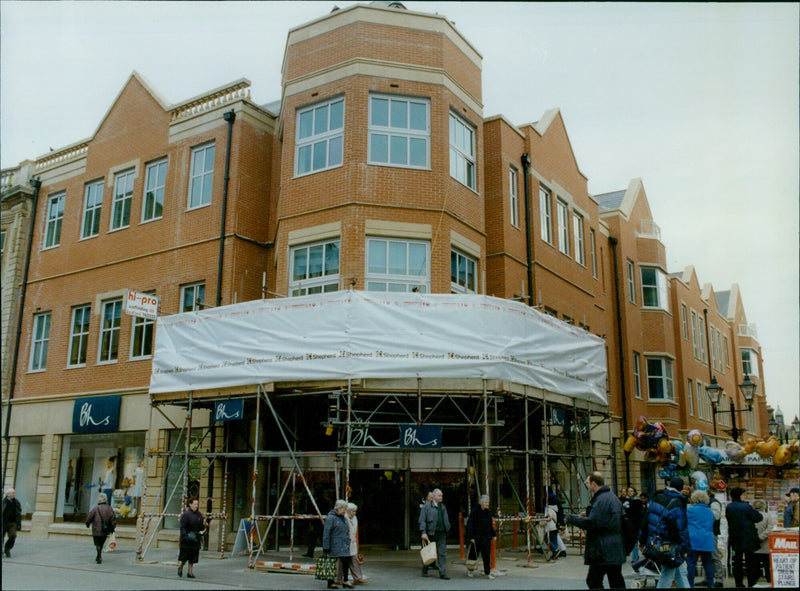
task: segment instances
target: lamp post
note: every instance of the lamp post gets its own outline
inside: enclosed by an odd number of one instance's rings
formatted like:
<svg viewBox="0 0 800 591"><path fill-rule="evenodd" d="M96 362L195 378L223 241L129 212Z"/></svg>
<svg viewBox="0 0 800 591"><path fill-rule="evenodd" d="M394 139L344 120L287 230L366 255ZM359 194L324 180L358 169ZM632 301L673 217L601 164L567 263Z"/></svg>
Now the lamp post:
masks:
<svg viewBox="0 0 800 591"><path fill-rule="evenodd" d="M752 401L757 387L755 383L750 380L749 375L746 374L743 382L739 384L739 388L744 398L748 405L746 409L736 409L732 396L729 401L730 405L730 410L717 410L717 405L723 389L717 382L714 376L709 384L706 388L712 407L713 422L715 437L717 433L716 422L716 414L730 413L732 417L732 427L729 431L735 442L738 442L738 437L745 431L737 429L736 418L736 413L750 411L752 408Z"/></svg>

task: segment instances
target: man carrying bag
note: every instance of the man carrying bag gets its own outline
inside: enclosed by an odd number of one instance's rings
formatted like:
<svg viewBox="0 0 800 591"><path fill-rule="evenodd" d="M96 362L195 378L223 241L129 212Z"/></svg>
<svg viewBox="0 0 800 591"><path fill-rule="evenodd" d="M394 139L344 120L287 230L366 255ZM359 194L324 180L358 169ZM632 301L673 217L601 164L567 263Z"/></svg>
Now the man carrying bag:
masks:
<svg viewBox="0 0 800 591"><path fill-rule="evenodd" d="M690 547L686 510L687 498L680 492L684 485L682 477L673 477L666 489L655 496L649 506L647 515L643 522L639 540L640 548L645 556L658 564L661 569L661 575L657 584L659 588L669 587L674 578L677 587L682 588L690 587L685 575L680 568L686 557L686 553Z"/></svg>
<svg viewBox="0 0 800 591"><path fill-rule="evenodd" d="M424 505L420 511L419 524L423 544L432 540L436 544L437 566L441 579L448 579L446 559L446 537L450 527L449 518L446 507L442 504L443 494L440 489L434 489L432 500ZM422 568L422 576L427 577L428 565L424 564Z"/></svg>

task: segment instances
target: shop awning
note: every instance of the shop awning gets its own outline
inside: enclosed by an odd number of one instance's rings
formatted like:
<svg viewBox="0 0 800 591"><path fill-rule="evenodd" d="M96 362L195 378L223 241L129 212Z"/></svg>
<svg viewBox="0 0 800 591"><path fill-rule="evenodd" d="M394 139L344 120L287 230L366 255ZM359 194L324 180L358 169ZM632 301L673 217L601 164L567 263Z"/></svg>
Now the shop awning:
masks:
<svg viewBox="0 0 800 591"><path fill-rule="evenodd" d="M150 394L203 389L219 389L269 382L374 378L479 378L508 380L595 403L607 404L605 343L601 338L514 301L478 295L394 294L353 291L280 299L260 300L158 318L150 388Z"/></svg>

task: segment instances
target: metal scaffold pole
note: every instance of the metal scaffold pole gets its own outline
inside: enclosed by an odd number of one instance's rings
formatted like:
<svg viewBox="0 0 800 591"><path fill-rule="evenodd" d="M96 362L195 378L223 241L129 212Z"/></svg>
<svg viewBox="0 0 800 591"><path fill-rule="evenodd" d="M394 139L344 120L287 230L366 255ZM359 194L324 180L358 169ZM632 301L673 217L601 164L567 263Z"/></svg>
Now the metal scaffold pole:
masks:
<svg viewBox="0 0 800 591"><path fill-rule="evenodd" d="M256 398L256 415L253 460L252 486L251 503L250 529L249 534L249 560L248 564L249 568L253 568L253 543L257 526L255 510L256 504L256 487L258 472L259 431L260 429L260 403L262 390L259 386L258 395ZM260 546L265 542L262 540ZM260 553L261 547L258 548Z"/></svg>

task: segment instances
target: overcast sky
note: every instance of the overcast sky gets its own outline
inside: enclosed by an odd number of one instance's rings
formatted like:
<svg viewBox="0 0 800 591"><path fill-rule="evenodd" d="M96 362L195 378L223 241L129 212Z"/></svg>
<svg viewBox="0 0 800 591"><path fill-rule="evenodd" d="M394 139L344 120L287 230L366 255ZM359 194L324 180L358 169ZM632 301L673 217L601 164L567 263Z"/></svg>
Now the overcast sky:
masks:
<svg viewBox="0 0 800 591"><path fill-rule="evenodd" d="M738 282L749 323L756 323L764 358L767 401L782 408L788 422L798 413L800 382L798 199L798 4L642 3L471 3L405 1L407 9L446 15L483 57L484 116L502 114L515 125L536 121L548 108L560 108L581 171L588 177L590 194L626 189L632 178L641 177L656 222L661 228L670 273L694 264L699 281L723 292ZM353 2L81 2L4 2L0 2L0 162L4 168L91 136L133 70L140 72L168 102L177 103L244 76L252 81L252 99L261 104L280 98L280 69L288 30Z"/></svg>

